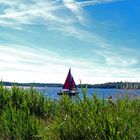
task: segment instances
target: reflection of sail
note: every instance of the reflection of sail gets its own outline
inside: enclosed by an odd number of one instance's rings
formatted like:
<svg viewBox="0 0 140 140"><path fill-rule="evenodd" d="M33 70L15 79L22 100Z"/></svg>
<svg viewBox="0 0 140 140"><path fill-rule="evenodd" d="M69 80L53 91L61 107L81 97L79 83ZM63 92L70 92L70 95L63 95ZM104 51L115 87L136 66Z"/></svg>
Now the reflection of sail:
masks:
<svg viewBox="0 0 140 140"><path fill-rule="evenodd" d="M66 80L64 84L63 89L69 89L67 90L77 89L76 86L75 82L74 81L73 76L71 74L71 70L70 68L66 79Z"/></svg>

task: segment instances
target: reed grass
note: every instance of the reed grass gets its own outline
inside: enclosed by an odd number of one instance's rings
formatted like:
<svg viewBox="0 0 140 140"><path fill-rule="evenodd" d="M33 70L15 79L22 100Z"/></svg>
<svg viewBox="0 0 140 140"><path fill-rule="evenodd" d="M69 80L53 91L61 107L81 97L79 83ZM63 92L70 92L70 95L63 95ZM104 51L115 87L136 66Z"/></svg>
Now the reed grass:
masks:
<svg viewBox="0 0 140 140"><path fill-rule="evenodd" d="M125 140L129 139L134 140L140 139L140 100L135 97L132 101L128 98L118 99L111 103L104 99L98 99L95 93L92 97L86 97L86 89L82 88L83 96L85 98L81 99L77 94L77 97L62 96L59 101L49 99L39 92L32 87L30 89L26 89L14 86L10 89L6 88L1 83L0 88L0 139L3 140L121 140Z"/></svg>

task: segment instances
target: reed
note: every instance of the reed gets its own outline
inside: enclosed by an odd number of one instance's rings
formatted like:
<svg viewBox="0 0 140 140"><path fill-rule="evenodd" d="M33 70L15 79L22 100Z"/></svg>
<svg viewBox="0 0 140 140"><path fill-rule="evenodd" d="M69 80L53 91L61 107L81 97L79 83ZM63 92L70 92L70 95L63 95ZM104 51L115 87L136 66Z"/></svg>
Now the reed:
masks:
<svg viewBox="0 0 140 140"><path fill-rule="evenodd" d="M75 97L70 97L65 95L61 97L59 101L49 99L39 92L32 87L30 89L26 89L14 86L11 89L4 87L1 83L0 88L0 139L13 140L61 140L79 140L77 139L86 140L111 140L115 140L119 139L123 140L130 139L140 139L140 100L136 98L130 100L129 98L118 99L111 103L104 99L98 99L96 93L90 98L86 96L86 89L82 88L83 96L85 98L81 99L79 96Z"/></svg>

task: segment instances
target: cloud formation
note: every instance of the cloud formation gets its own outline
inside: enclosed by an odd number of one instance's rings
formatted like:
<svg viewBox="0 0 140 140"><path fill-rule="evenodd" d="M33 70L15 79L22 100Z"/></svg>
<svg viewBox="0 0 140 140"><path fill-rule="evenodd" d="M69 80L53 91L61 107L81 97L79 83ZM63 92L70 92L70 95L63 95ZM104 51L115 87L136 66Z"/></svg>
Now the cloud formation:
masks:
<svg viewBox="0 0 140 140"><path fill-rule="evenodd" d="M62 69L67 72L67 69L70 65L73 69L77 82L82 76L85 81L93 82L93 77L95 77L95 81L104 82L103 80L109 81L114 75L118 75L118 79L129 77L135 77L139 76L139 69L132 69L132 67L140 63L139 60L139 54L135 55L136 53L133 48L130 52L125 45L122 48L106 38L106 37L96 33L94 30L90 30L93 25L89 25L88 19L86 16L86 12L84 8L87 6L93 6L99 4L107 4L117 2L117 0L87 0L83 1L75 0L29 0L31 1L23 0L0 0L0 28L5 30L0 34L0 38L7 41L0 41L1 42L5 42L0 44L0 61L1 69L0 67L1 74L0 76L5 77L18 74L17 78L23 75L27 75L30 82L33 78L39 81L40 77L42 77L41 81L45 81L44 75L50 79L54 82L61 76L62 81L57 81L62 83L65 78L66 73L62 72ZM64 45L60 50L68 50L67 46L71 46L71 41L75 41L79 45L72 46L79 51L79 56L76 55L70 56L65 52L64 53L57 51L59 46ZM53 40L55 35L58 36L55 43L48 43L49 39ZM51 36L47 41L44 36L46 35ZM26 77L22 76L22 81L26 80ZM41 41L36 45L36 39ZM62 44L58 45L60 40L62 40ZM56 50L50 49L52 47L56 47ZM18 32L23 32L23 36ZM83 63L75 63L75 61L81 62ZM29 35L33 38L28 39ZM68 38L69 42L65 42ZM43 44L41 40L45 40ZM82 49L84 53L80 52ZM34 28L38 29L37 32ZM40 27L44 27L39 30ZM56 35L55 33L59 33ZM14 76L10 79L14 78Z"/></svg>
<svg viewBox="0 0 140 140"><path fill-rule="evenodd" d="M77 4L81 6L81 7L95 5L102 4L106 4L116 2L119 0L86 0L88 1L77 2Z"/></svg>
<svg viewBox="0 0 140 140"><path fill-rule="evenodd" d="M96 0L88 1L78 2L74 0L64 0L44 1L46 0L38 1L31 1L27 2L24 0L16 0L12 1L8 0L0 0L0 4L6 6L6 8L1 11L3 12L0 12L0 17L1 25L8 25L16 24L20 25L25 24L36 24L37 19L40 18L40 20L43 20L43 22L49 22L49 24L66 25L79 22L78 23L82 24L85 22L84 15L83 6L107 3L114 2L114 0ZM71 18L68 17L70 16Z"/></svg>

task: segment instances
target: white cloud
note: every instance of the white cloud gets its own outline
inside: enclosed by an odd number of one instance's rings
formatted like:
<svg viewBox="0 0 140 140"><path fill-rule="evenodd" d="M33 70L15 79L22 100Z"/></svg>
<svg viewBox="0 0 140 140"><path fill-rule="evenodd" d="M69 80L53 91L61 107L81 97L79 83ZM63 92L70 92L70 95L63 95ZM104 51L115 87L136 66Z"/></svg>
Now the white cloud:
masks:
<svg viewBox="0 0 140 140"><path fill-rule="evenodd" d="M46 22L46 26L48 26L48 21L49 23L49 25L56 26L60 25L60 27L63 26L71 25L72 27L72 24L77 23L84 25L86 23L84 11L82 7L88 4L91 5L94 3L94 4L110 2L114 2L114 0L97 0L89 1L77 2L74 0L62 0L47 1L43 0L39 1L32 1L27 2L23 0L12 0L14 1L8 0L0 0L0 4L3 5L9 5L1 12L0 16L1 26L3 22L3 25L8 26L8 22L11 28L12 24L14 28L14 24L20 26L23 24L36 24L37 21L38 23L38 18L40 18L43 20L45 20L41 23L45 25L44 22ZM71 13L68 12L70 11Z"/></svg>
<svg viewBox="0 0 140 140"><path fill-rule="evenodd" d="M64 4L75 16L79 22L79 23L84 24L85 20L83 16L84 14L83 13L83 9L77 4L79 3L77 3L73 0L63 0Z"/></svg>
<svg viewBox="0 0 140 140"><path fill-rule="evenodd" d="M2 5L6 5L11 6L17 5L22 1L20 0L11 0L13 1L9 0L0 0L0 4Z"/></svg>
<svg viewBox="0 0 140 140"><path fill-rule="evenodd" d="M7 24L9 21L9 24L13 23L21 25L24 24L36 24L36 22L38 18L42 18L42 20L44 20L50 24L64 24L64 25L68 24L72 22L74 22L75 19L71 19L66 16L64 11L66 7L61 3L62 4L56 3L59 1L48 2L50 1L36 1L36 2L32 4L24 3L24 1L22 1L19 5L19 3L16 5L10 5L10 7L6 8L0 15L0 20L5 21ZM58 11L62 12L60 16ZM12 2L7 2L10 3Z"/></svg>
<svg viewBox="0 0 140 140"><path fill-rule="evenodd" d="M128 67L115 67L113 62L110 66L110 62L108 66L99 64L91 61L80 58L76 60L78 62L83 62L81 63L75 63L75 59L76 58L72 58L72 59L68 57L64 59L62 55L61 57L58 53L49 51L45 49L40 49L36 50L29 47L17 46L4 46L0 45L0 78L1 78L6 81L30 82L58 82L63 83L65 80L68 70L69 66L73 67L72 68L72 72L74 76L76 83L79 83L79 79L80 79L85 83L100 83L112 81L121 81L119 80L127 81L131 79L131 80L136 81L140 80L138 77L140 76L139 71ZM117 63L121 63L121 65L119 66L122 66L126 63L121 61L128 61L126 60L122 60L122 58L119 59L121 60L117 60ZM131 59L129 59L129 63L130 61L132 66L136 62L131 62ZM110 59L115 59L115 57L111 56ZM107 60L108 57L105 56ZM101 53L104 54L106 53Z"/></svg>
<svg viewBox="0 0 140 140"><path fill-rule="evenodd" d="M55 82L55 81L59 82L63 82L66 76L68 68L67 66L72 66L72 68L77 70L76 73L80 76L77 72L79 71L79 67L82 68L86 67L87 65L91 65L86 62L84 63L83 59L78 61L83 61L83 63L81 64L75 64L74 61L76 60L71 60L68 58L62 59L64 58L60 56L56 53L45 50L42 50L38 49L37 51L33 49L27 48L22 49L22 47L2 46L0 46L0 67L1 66L0 71L1 69L0 77L5 78L5 80L10 80L11 82L11 79L24 82L25 81L31 81L35 80L43 82ZM81 77L76 77L76 81L79 82L79 78ZM46 77L46 81L44 77L44 75ZM40 78L39 80L39 76L40 74ZM60 75L62 76L60 79ZM59 80L58 78L59 76Z"/></svg>
<svg viewBox="0 0 140 140"><path fill-rule="evenodd" d="M0 26L9 26L14 28L21 29L23 24L27 24L28 25L40 23L50 29L60 31L66 35L75 37L82 41L90 43L91 47L94 47L93 56L95 52L100 57L105 60L105 65L99 64L89 59L88 61L81 58L77 59L77 62L83 62L81 63L75 63L75 58L64 58L57 53L44 49L37 48L39 50L30 49L30 47L21 46L17 46L11 44L11 46L5 45L4 46L0 45L0 72L1 70L0 77L6 78L2 80L28 82L36 81L41 82L64 82L67 72L69 66L71 66L77 83L79 83L80 78L85 82L93 83L91 82L99 83L107 81L120 81L122 77L126 80L128 76L129 77L136 80L139 75L138 71L133 71L135 70L128 68L138 63L138 58L130 56L128 61L128 56L123 56L123 55L113 51L114 46L111 42L97 35L93 32L88 31L79 28L74 24L77 23L84 25L86 23L84 15L83 6L107 3L114 2L114 0L93 0L89 1L77 2L73 0L63 0L63 2L60 0L49 1L41 0L34 0L33 3L26 3L23 1L17 0L13 1L9 0L0 0L0 4L8 5L8 8L3 11L0 15ZM68 13L71 16L67 16ZM40 21L37 20L40 19Z"/></svg>
<svg viewBox="0 0 140 140"><path fill-rule="evenodd" d="M96 50L96 52L95 53L104 58L105 62L106 62L107 66L116 67L120 67L124 68L127 67L131 67L139 63L139 58L136 56L134 57L133 53L131 52L131 55L129 51L128 52L125 46L124 46L121 48L113 49L116 47L114 45L114 48L111 46L109 48L105 48L100 50L101 49ZM131 49L132 52L133 51L132 49ZM125 52L124 50L125 48Z"/></svg>
<svg viewBox="0 0 140 140"><path fill-rule="evenodd" d="M88 6L100 4L106 4L119 1L121 0L86 0L88 1L78 2L77 3L77 4L83 7L86 6Z"/></svg>
<svg viewBox="0 0 140 140"><path fill-rule="evenodd" d="M0 46L0 67L1 65L0 72L0 77L4 80L9 81L28 82L38 81L41 82L54 82L58 81L55 79L59 77L60 76L58 75L62 75L60 70L63 69L65 69L65 67L60 64L56 64L57 54L53 52L47 51L46 51L44 55L41 49L39 54L39 50L36 51L36 50L29 48L22 47L18 46L14 47L10 46ZM54 72L53 74L52 72L52 68ZM54 76L56 76L57 77L53 79ZM62 82L60 78L59 82Z"/></svg>
<svg viewBox="0 0 140 140"><path fill-rule="evenodd" d="M5 46L0 45L0 67L1 65L0 72L0 78L4 79L3 80L24 82L38 81L41 82L64 82L68 70L68 66L72 66L74 69L78 69L86 66L87 64L88 63L83 61L83 64L77 64L73 63L75 62L74 57L73 59L65 58L64 60L63 56L61 56L55 52L52 52L45 49L39 49L37 50L29 48L31 47L15 46ZM76 81L80 82L79 81L79 78L77 77ZM81 61L83 60L79 60L77 61Z"/></svg>
<svg viewBox="0 0 140 140"><path fill-rule="evenodd" d="M39 1L34 0L34 3L28 4L30 3L25 3L25 1L20 1L20 3L15 0L14 3L18 2L17 3L17 5L15 4L4 10L2 14L0 14L0 26L9 26L17 29L20 30L22 29L22 25L26 24L27 25L37 24L46 26L48 30L55 30L60 31L66 35L72 36L81 40L83 40L94 43L98 42L97 45L101 44L100 42L104 42L104 39L102 37L98 36L93 32L87 31L85 29L81 29L74 23L77 23L86 26L87 21L86 20L85 16L86 16L84 11L82 7L82 4L91 3L98 3L98 2L102 3L111 1L114 2L114 0L102 0L96 1L98 0L90 1L77 2L74 0L62 0L64 1L59 0L51 1L47 1L43 0ZM6 1L11 4L10 0Z"/></svg>

